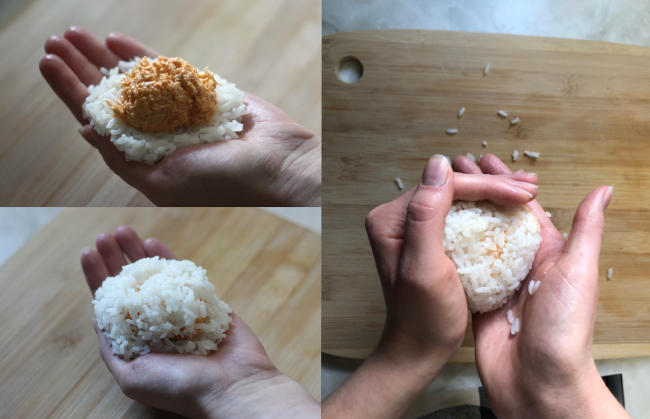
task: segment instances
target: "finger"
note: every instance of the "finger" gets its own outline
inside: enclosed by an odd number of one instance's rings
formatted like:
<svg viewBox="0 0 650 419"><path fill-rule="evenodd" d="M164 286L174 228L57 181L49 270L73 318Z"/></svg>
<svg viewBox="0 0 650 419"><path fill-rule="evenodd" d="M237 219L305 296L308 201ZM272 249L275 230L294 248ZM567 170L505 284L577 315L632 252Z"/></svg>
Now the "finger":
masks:
<svg viewBox="0 0 650 419"><path fill-rule="evenodd" d="M148 171L152 169L141 162L127 162L122 152L117 149L108 136L99 136L90 125L85 125L79 131L82 136L88 143L99 151L103 159L109 168L128 183L138 189L141 189L141 185L148 173Z"/></svg>
<svg viewBox="0 0 650 419"><path fill-rule="evenodd" d="M379 206L370 211L366 219L365 226L378 272L381 278L389 280L394 279L394 274L397 268L400 255L406 215L406 208L416 188L414 188L404 193L394 200Z"/></svg>
<svg viewBox="0 0 650 419"><path fill-rule="evenodd" d="M536 174L537 173L525 172L523 170L519 170L515 172L514 172L507 176L509 177L509 178L523 182L534 184L538 184L538 178Z"/></svg>
<svg viewBox="0 0 650 419"><path fill-rule="evenodd" d="M455 173L454 178L454 200L475 201L488 200L498 204L510 206L526 204L533 199L537 192L536 185L524 182L514 180L508 177L500 176L491 176L460 173Z"/></svg>
<svg viewBox="0 0 650 419"><path fill-rule="evenodd" d="M130 60L135 57L149 56L154 58L160 55L155 51L132 38L120 33L113 32L108 35L106 39L106 46L116 55L123 60Z"/></svg>
<svg viewBox="0 0 650 419"><path fill-rule="evenodd" d="M453 167L454 171L463 173L472 174L481 174L482 172L480 168L476 165L474 161L463 155L460 155L453 159Z"/></svg>
<svg viewBox="0 0 650 419"><path fill-rule="evenodd" d="M604 211L609 204L613 193L613 187L601 186L590 193L581 203L578 208L574 217L572 228L565 249L565 253L569 255L576 261L583 261L596 267L599 259L604 223Z"/></svg>
<svg viewBox="0 0 650 419"><path fill-rule="evenodd" d="M96 240L96 246L99 253L102 257L107 268L110 276L114 276L118 274L126 263L123 253L114 235L107 233L101 233Z"/></svg>
<svg viewBox="0 0 650 419"><path fill-rule="evenodd" d="M550 220L546 215L544 210L537 201L531 201L528 205L529 208L534 214L538 220L543 235L548 235L549 237L553 237L552 242L559 242L558 238L562 236ZM486 154L481 160L480 164L483 172L495 175L511 174L511 172L507 165L501 161L498 157L492 154Z"/></svg>
<svg viewBox="0 0 650 419"><path fill-rule="evenodd" d="M69 41L92 63L99 68L102 67L109 69L114 67L118 64L119 58L111 51L98 39L81 27L76 26L72 26L65 32L64 37Z"/></svg>
<svg viewBox="0 0 650 419"><path fill-rule="evenodd" d="M421 177L420 182L407 205L403 250L400 262L401 278L413 279L413 273L422 272L433 272L434 267L445 257L443 242L445 219L450 209L454 195L454 174L445 157L440 155L436 155L429 159Z"/></svg>
<svg viewBox="0 0 650 419"><path fill-rule="evenodd" d="M122 251L128 258L132 262L136 261L142 258L146 257L146 255L142 241L134 229L129 226L119 226L116 230L115 237Z"/></svg>
<svg viewBox="0 0 650 419"><path fill-rule="evenodd" d="M81 257L81 264L87 283L92 294L94 296L95 292L101 285L105 278L109 275L108 270L100 254L95 249L83 249Z"/></svg>
<svg viewBox="0 0 650 419"><path fill-rule="evenodd" d="M86 87L60 57L49 54L40 59L39 68L43 76L56 94L65 104L80 123L85 124L86 122L83 117L82 112L82 105L88 95L88 91Z"/></svg>
<svg viewBox="0 0 650 419"><path fill-rule="evenodd" d="M55 35L46 40L45 49L47 53L56 55L61 58L74 73L81 82L86 85L94 84L98 84L102 77L102 75L97 67L93 64L82 54L66 39Z"/></svg>
<svg viewBox="0 0 650 419"><path fill-rule="evenodd" d="M149 238L144 241L144 247L147 257L151 257L158 256L165 259L176 259L175 255L159 240L155 238Z"/></svg>

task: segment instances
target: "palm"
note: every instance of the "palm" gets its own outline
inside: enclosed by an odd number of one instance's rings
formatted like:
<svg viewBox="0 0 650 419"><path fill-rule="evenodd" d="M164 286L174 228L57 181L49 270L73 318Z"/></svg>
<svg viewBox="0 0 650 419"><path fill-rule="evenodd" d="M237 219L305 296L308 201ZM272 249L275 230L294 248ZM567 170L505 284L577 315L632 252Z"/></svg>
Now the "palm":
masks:
<svg viewBox="0 0 650 419"><path fill-rule="evenodd" d="M566 253L567 242L545 214L543 209L536 200L526 205L535 215L540 223L542 241L529 275L522 283L520 291L503 307L492 312L473 315L473 328L476 345L476 360L480 375L494 409L502 409L514 400L513 396L524 382L551 380L559 374L567 375L575 372L570 370L569 365L576 365L575 361L586 361L571 358L575 354L583 354L591 343L595 309L585 311L585 307L595 307L598 291L596 281L592 280L597 274L590 265ZM509 172L506 166L497 159L481 160L481 169L488 174L500 174ZM522 331L515 337L510 336L510 326L506 320L506 310L512 310L515 317L519 317ZM539 290L532 296L527 292L530 279L542 281ZM461 160L458 169L463 172L476 173L477 167Z"/></svg>
<svg viewBox="0 0 650 419"><path fill-rule="evenodd" d="M250 329L237 315L233 313L231 326L226 337L220 344L218 350L207 356L170 354L172 353L150 353L128 361L123 360L112 354L110 345L103 335L98 331L100 353L111 372L116 378L127 395L143 403L167 410L177 410L178 399L192 400L209 390L226 390L231 384L247 377L254 371L274 369L262 345ZM108 276L116 275L127 262L154 256L170 259L175 257L162 243L155 239L148 239L142 242L135 231L129 227L119 227L115 234L103 234L97 240L97 250L87 250L82 254L81 263L90 289L93 294Z"/></svg>
<svg viewBox="0 0 650 419"><path fill-rule="evenodd" d="M299 196L294 189L296 185L278 178L286 170L292 153L298 149L304 152L319 145L319 141L307 142L315 137L278 108L250 94L246 98L249 108L249 115L243 119L244 128L239 141L227 141L196 145L179 149L152 166L137 162L128 162L107 137L97 135L82 115L82 105L88 95L88 86L100 82L102 75L99 69L116 67L119 60L129 60L137 56L159 56L157 52L124 35L111 33L104 44L82 28L72 27L61 37L52 37L46 42L45 49L48 54L40 62L41 73L83 127L81 132L85 139L100 152L107 165L125 181L141 191L157 205L245 205L289 203L293 204L304 201L305 197Z"/></svg>

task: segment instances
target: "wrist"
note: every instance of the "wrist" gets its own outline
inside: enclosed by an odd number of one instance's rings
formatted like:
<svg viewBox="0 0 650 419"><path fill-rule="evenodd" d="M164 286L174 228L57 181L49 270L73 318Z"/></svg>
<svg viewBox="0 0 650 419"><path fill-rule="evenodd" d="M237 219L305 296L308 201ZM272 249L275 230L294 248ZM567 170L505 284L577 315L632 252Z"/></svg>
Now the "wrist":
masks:
<svg viewBox="0 0 650 419"><path fill-rule="evenodd" d="M285 157L281 165L280 172L280 176L275 179L276 186L280 192L281 200L289 205L296 206L319 206L321 202L321 138L310 134L309 136L301 140L300 144Z"/></svg>
<svg viewBox="0 0 650 419"><path fill-rule="evenodd" d="M203 396L200 402L203 417L216 418L245 417L250 418L299 417L312 418L320 417L320 406L316 401L300 384L281 373L276 369L259 371L230 385L226 388L215 390Z"/></svg>
<svg viewBox="0 0 650 419"><path fill-rule="evenodd" d="M526 401L521 407L521 411L509 416L518 417L522 414L533 417L546 418L613 418L628 417L625 411L606 386L592 361L591 365L582 373L575 375L570 381L546 386L539 386L534 389L528 389Z"/></svg>

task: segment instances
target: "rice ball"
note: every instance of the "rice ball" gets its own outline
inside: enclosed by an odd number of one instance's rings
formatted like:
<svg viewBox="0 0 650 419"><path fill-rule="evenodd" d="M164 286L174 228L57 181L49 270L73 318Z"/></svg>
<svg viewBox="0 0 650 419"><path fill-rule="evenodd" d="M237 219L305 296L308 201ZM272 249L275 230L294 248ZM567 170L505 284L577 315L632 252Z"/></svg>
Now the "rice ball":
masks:
<svg viewBox="0 0 650 419"><path fill-rule="evenodd" d="M471 313L482 313L494 310L504 305L517 290L530 271L537 251L541 243L540 227L535 215L524 207L504 207L488 202L469 202L459 201L454 203L447 217L444 232L444 244L446 253L456 265L458 274L465 290Z"/></svg>
<svg viewBox="0 0 650 419"><path fill-rule="evenodd" d="M141 259L125 266L117 276L107 278L96 292L93 302L97 325L111 344L113 353L126 359L130 359L151 352L170 352L207 355L211 351L216 350L219 344L225 337L231 321L229 306L217 297L214 286L209 282L204 269L187 260L169 260L154 257Z"/></svg>

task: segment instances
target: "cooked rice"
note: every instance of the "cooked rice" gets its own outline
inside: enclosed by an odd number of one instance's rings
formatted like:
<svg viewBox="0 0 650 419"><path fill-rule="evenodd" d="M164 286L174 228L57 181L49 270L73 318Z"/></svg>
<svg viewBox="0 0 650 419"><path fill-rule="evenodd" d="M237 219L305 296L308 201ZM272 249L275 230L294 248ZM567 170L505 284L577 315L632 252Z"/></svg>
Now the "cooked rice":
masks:
<svg viewBox="0 0 650 419"><path fill-rule="evenodd" d="M204 269L187 260L167 260L154 257L144 258L125 266L117 276L107 278L96 292L93 303L97 325L111 345L113 353L128 359L151 352L168 352L200 354L205 355L216 349L225 336L230 324L230 307L216 296L214 287L208 280Z"/></svg>
<svg viewBox="0 0 650 419"><path fill-rule="evenodd" d="M461 107L458 112L457 116L459 117L457 118L461 118L464 115L465 111L465 107Z"/></svg>
<svg viewBox="0 0 650 419"><path fill-rule="evenodd" d="M446 219L444 234L445 251L455 264L468 299L470 310L474 312L486 312L501 307L520 286L522 281L530 271L536 253L541 242L540 228L535 216L524 207L503 207L487 202L469 202L459 201L454 203Z"/></svg>
<svg viewBox="0 0 650 419"><path fill-rule="evenodd" d="M508 113L504 110L498 110L497 114L503 118L507 118L508 117Z"/></svg>
<svg viewBox="0 0 650 419"><path fill-rule="evenodd" d="M530 158L534 159L538 159L540 157L540 153L538 152L531 151L527 150L524 150L524 155L525 155Z"/></svg>
<svg viewBox="0 0 650 419"><path fill-rule="evenodd" d="M483 140L482 143L482 147L484 147L484 148L488 146L488 144L487 140Z"/></svg>
<svg viewBox="0 0 650 419"><path fill-rule="evenodd" d="M513 162L518 160L519 155L519 151L517 150L513 150L511 157Z"/></svg>
<svg viewBox="0 0 650 419"><path fill-rule="evenodd" d="M552 213L548 211L545 211L545 215L549 218L552 218Z"/></svg>
<svg viewBox="0 0 650 419"><path fill-rule="evenodd" d="M613 276L613 268L611 267L607 270L607 274L606 276L607 280L611 280Z"/></svg>
<svg viewBox="0 0 650 419"><path fill-rule="evenodd" d="M516 318L512 324L511 327L510 332L513 336L517 334L520 330L520 319L518 318Z"/></svg>
<svg viewBox="0 0 650 419"><path fill-rule="evenodd" d="M466 152L466 157L467 157L474 162L476 162L476 159L473 154L472 154L468 152L467 154Z"/></svg>
<svg viewBox="0 0 650 419"><path fill-rule="evenodd" d="M120 151L124 152L127 161L143 161L150 166L179 148L191 145L239 138L237 133L243 130L242 118L247 112L244 93L233 84L216 74L213 75L216 81L217 111L209 124L178 128L171 132L160 132L144 133L127 125L115 116L107 101L115 103L119 101L123 75L136 65L140 58L137 57L130 61L122 61L114 68L102 71L105 76L98 85L88 86L89 95L83 105L83 115L90 123L98 134L110 136L110 140Z"/></svg>
<svg viewBox="0 0 650 419"><path fill-rule="evenodd" d="M458 133L458 129L456 128L450 128L446 130L446 133L449 135L454 135Z"/></svg>
<svg viewBox="0 0 650 419"><path fill-rule="evenodd" d="M512 309L508 309L506 314L508 323L511 324L514 322L514 317Z"/></svg>
<svg viewBox="0 0 650 419"><path fill-rule="evenodd" d="M520 120L518 116L514 118L510 121L511 126L512 125L518 124Z"/></svg>
<svg viewBox="0 0 650 419"><path fill-rule="evenodd" d="M484 66L483 73L484 76L488 74L490 69L490 64L489 62Z"/></svg>
<svg viewBox="0 0 650 419"><path fill-rule="evenodd" d="M396 177L395 180L395 182L399 190L403 190L404 189L404 185L402 179L398 177Z"/></svg>

